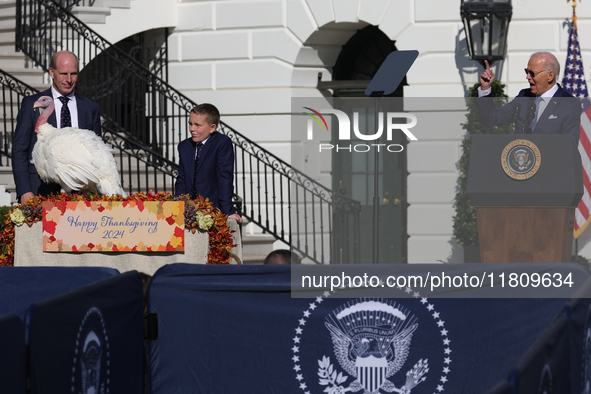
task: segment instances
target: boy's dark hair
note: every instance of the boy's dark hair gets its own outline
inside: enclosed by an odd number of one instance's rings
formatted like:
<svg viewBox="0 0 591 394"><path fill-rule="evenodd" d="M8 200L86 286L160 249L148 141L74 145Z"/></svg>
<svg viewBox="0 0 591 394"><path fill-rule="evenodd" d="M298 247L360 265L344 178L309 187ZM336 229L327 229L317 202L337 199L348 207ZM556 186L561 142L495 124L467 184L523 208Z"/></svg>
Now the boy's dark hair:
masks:
<svg viewBox="0 0 591 394"><path fill-rule="evenodd" d="M268 254L264 261L264 264L301 264L300 258L297 254L293 253L289 250L285 249L278 249Z"/></svg>
<svg viewBox="0 0 591 394"><path fill-rule="evenodd" d="M190 112L199 115L204 116L209 124L214 124L219 127L220 114L217 108L212 104L207 103L203 103L196 106Z"/></svg>

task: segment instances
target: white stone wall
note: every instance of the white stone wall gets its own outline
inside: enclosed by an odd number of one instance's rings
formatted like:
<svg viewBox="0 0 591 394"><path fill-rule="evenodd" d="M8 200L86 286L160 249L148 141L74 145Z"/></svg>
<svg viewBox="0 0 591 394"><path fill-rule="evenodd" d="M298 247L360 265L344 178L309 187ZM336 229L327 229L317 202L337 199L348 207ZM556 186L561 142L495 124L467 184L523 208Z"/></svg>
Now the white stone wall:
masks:
<svg viewBox="0 0 591 394"><path fill-rule="evenodd" d="M174 30L169 40L170 84L197 102L212 102L220 108L225 122L280 157L290 162L289 129L290 101L292 97L319 97L323 93L316 89L318 73L326 80L332 80L330 73L342 46L358 29L370 24L377 25L396 45L398 50L418 50L420 54L407 76L406 97L465 97L468 87L477 82L480 66L468 59L458 0L217 0L169 0L162 6L162 0L132 0L130 10L113 10L101 34L113 42L140 31L158 27L173 26ZM426 131L408 147L408 198L411 205L408 212L409 258L410 263L461 262L463 257L452 236L453 202L457 178L456 163L460 156L460 142L464 134L459 126L454 128ZM507 93L512 97L526 86L523 70L531 53L543 50L552 52L564 64L568 35L568 25L572 11L567 3L554 0L514 0L509 35L507 60L495 64L496 77L508 85ZM579 33L586 67L591 66L591 6L581 2L578 7ZM321 168L321 179L330 185L329 168ZM462 112L446 111L442 116L458 119Z"/></svg>

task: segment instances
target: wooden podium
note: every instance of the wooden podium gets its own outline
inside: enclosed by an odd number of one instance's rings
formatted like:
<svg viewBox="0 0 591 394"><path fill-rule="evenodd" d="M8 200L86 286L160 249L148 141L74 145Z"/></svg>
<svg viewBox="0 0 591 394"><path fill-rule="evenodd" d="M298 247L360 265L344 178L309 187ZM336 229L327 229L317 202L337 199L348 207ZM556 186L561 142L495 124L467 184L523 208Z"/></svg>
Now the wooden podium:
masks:
<svg viewBox="0 0 591 394"><path fill-rule="evenodd" d="M477 213L481 261L485 263L548 262L570 262L573 236L574 211L583 194L582 165L579 153L572 137L567 135L473 135L472 141L467 193Z"/></svg>

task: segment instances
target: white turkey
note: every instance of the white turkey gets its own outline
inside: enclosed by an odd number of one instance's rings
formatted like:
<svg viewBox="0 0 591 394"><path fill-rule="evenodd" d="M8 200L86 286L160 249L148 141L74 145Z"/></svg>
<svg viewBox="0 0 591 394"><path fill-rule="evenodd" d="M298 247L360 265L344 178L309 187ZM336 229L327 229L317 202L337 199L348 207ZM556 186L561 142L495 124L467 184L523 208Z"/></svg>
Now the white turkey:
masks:
<svg viewBox="0 0 591 394"><path fill-rule="evenodd" d="M34 108L39 108L40 114L36 125L37 141L34 146L32 154L32 160L41 179L48 183L59 183L66 194L74 190L82 192L92 192L97 191L104 195L126 195L120 183L116 163L113 157L113 150L103 142L101 138L91 131L72 127L58 129L47 123L48 119L55 107L52 97L44 96L34 103Z"/></svg>

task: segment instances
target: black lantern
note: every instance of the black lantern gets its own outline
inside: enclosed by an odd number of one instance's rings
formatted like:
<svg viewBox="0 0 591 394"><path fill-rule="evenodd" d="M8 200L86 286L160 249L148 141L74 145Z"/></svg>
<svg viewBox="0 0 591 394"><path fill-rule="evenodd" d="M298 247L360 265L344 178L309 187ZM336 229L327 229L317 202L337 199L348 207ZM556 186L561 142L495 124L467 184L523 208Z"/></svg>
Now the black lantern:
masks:
<svg viewBox="0 0 591 394"><path fill-rule="evenodd" d="M461 7L461 15L464 26L469 53L471 60L478 60L484 67L484 60L488 60L491 65L494 61L504 59L506 52L506 47L508 27L512 14L512 9L511 0L462 0Z"/></svg>

